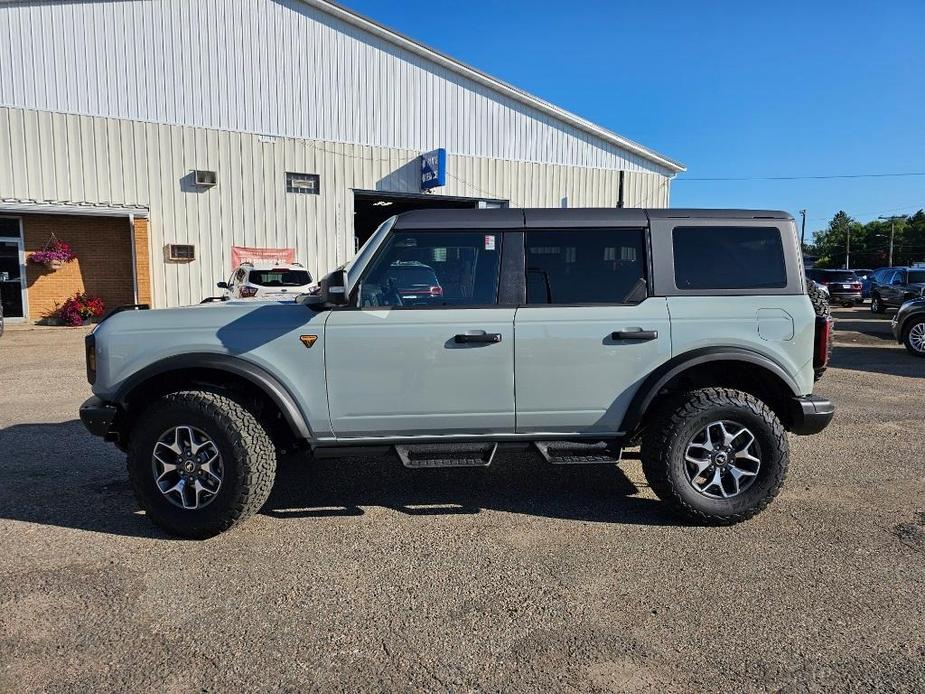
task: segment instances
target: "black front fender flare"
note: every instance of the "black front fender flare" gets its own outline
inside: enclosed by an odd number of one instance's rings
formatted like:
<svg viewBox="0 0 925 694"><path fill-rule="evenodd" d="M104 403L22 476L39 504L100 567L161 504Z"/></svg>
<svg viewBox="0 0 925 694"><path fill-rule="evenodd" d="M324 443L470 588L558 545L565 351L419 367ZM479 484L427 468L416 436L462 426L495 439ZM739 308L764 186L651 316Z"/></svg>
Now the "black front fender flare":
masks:
<svg viewBox="0 0 925 694"><path fill-rule="evenodd" d="M189 353L166 358L153 363L133 374L120 385L113 398L116 403L122 407L126 407L132 393L137 387L155 377L177 371L196 369L205 369L228 373L246 380L258 388L276 405L292 431L298 438L310 440L312 435L306 416L289 390L274 376L260 366L239 357L229 355L208 353Z"/></svg>

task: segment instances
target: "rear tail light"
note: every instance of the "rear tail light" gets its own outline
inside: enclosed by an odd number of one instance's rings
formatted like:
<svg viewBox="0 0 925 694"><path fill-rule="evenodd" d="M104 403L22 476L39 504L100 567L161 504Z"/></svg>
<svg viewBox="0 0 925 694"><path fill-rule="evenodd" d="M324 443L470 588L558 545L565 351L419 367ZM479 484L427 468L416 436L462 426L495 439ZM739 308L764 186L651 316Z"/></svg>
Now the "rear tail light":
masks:
<svg viewBox="0 0 925 694"><path fill-rule="evenodd" d="M832 337L833 319L830 317L817 316L816 321L815 329L813 362L814 368L818 368L825 367L828 362L830 350L830 345Z"/></svg>
<svg viewBox="0 0 925 694"><path fill-rule="evenodd" d="M855 289L861 289L862 286L860 282L854 282L853 284L852 282L852 287Z"/></svg>
<svg viewBox="0 0 925 694"><path fill-rule="evenodd" d="M429 294L432 296L443 296L443 290L441 286L431 286L429 289Z"/></svg>
<svg viewBox="0 0 925 694"><path fill-rule="evenodd" d="M258 293L258 289L254 287L243 286L240 291L242 297L245 298L253 297Z"/></svg>

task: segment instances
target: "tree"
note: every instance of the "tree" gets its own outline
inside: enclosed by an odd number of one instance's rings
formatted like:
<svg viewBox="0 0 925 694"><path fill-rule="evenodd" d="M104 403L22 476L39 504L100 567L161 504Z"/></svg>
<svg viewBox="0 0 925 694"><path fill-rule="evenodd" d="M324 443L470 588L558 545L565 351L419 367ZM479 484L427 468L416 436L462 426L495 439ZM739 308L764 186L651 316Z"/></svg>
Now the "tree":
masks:
<svg viewBox="0 0 925 694"><path fill-rule="evenodd" d="M891 228L890 220L874 220L862 225L843 211L838 211L825 229L813 233L813 244L807 249L810 254L817 256L817 266L825 268L842 268L845 264L848 236L850 231L850 260L852 267L874 268L888 265ZM893 265L908 265L925 260L925 210L920 210L910 217L905 215L893 218Z"/></svg>

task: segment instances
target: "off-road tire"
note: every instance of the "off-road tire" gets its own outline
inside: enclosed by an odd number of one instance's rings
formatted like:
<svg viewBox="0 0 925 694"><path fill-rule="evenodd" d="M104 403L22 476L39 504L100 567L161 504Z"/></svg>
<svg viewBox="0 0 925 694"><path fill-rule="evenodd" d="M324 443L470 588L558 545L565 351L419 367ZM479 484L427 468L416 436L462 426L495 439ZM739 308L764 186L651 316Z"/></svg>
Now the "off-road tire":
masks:
<svg viewBox="0 0 925 694"><path fill-rule="evenodd" d="M139 418L132 430L127 459L128 475L139 504L153 522L171 534L193 539L204 539L218 534L241 522L258 511L268 498L274 481L277 459L277 454L268 432L255 415L241 402L227 395L206 391L185 391L166 395L149 407ZM210 437L221 454L224 468L222 484L214 499L202 508L195 510L182 509L170 502L158 489L152 469L152 454L157 440L169 428L183 425L196 427Z"/></svg>
<svg viewBox="0 0 925 694"><path fill-rule="evenodd" d="M650 415L643 434L641 456L643 471L653 492L681 517L704 525L729 525L743 521L762 511L780 491L786 476L789 459L789 444L786 433L780 421L767 405L750 394L727 388L706 388L685 393L666 401ZM730 420L748 427L755 436L761 453L761 464L754 482L738 495L727 499L716 499L705 496L696 490L686 478L684 457L688 443L695 434L710 423L720 420Z"/></svg>
<svg viewBox="0 0 925 694"><path fill-rule="evenodd" d="M902 336L903 338L903 343L909 353L917 357L925 358L925 352L916 350L912 345L910 337L912 328L917 325L925 322L925 317L913 319L904 327Z"/></svg>
<svg viewBox="0 0 925 694"><path fill-rule="evenodd" d="M870 309L872 313L877 314L882 314L886 312L886 308L878 294L872 294L871 299L871 304Z"/></svg>
<svg viewBox="0 0 925 694"><path fill-rule="evenodd" d="M815 284L807 282L807 292L816 315L827 319L831 319L831 311L830 302ZM827 368L825 365L814 369L814 380L819 381ZM827 364L831 353L833 345L833 340L828 340L828 352L826 362Z"/></svg>

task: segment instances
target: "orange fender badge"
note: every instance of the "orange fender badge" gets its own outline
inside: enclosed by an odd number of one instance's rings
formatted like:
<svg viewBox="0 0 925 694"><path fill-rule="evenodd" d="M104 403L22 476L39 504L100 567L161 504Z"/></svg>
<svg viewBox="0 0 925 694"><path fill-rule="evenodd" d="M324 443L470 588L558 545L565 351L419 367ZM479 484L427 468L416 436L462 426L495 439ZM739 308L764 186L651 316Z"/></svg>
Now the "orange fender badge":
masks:
<svg viewBox="0 0 925 694"><path fill-rule="evenodd" d="M311 348L315 343L318 337L317 335L301 335L300 338L301 341L306 348Z"/></svg>

